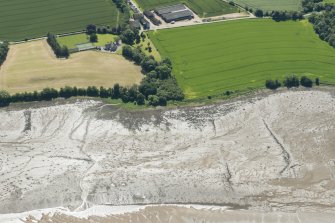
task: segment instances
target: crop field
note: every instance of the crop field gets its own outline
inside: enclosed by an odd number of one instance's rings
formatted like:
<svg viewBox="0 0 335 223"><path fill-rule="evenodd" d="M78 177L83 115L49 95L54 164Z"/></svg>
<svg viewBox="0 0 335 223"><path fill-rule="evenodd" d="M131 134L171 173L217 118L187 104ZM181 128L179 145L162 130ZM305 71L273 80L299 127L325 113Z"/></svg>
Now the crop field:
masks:
<svg viewBox="0 0 335 223"><path fill-rule="evenodd" d="M42 0L0 0L0 40L18 41L28 38L32 38L44 36L49 32L57 34L84 30L87 24L101 24L114 26L123 19L124 15L119 12L112 0Z"/></svg>
<svg viewBox="0 0 335 223"><path fill-rule="evenodd" d="M16 45L11 45L7 59L0 70L0 89L5 89L12 93L19 92L39 90L48 87L60 88L66 85L81 87L86 87L92 85L110 87L117 83L123 86L128 86L139 83L143 77L140 71L140 67L126 60L121 56L112 54L92 51L88 51L72 54L68 60L56 59L48 44L44 41L40 40Z"/></svg>
<svg viewBox="0 0 335 223"><path fill-rule="evenodd" d="M248 6L247 7L255 9L261 9L267 11L278 10L285 11L298 11L302 10L302 6L301 4L302 0L235 0L233 1L237 3L244 7Z"/></svg>
<svg viewBox="0 0 335 223"><path fill-rule="evenodd" d="M237 12L239 10L234 6L232 6L226 2L225 2L221 0L205 0L207 1L201 0L136 0L142 9L149 10L156 8L154 7L168 5L179 3L183 3L185 4L195 12L198 16L203 17L208 17Z"/></svg>
<svg viewBox="0 0 335 223"><path fill-rule="evenodd" d="M286 75L293 74L301 75L305 74L313 78L320 77L323 83L335 84L335 50L315 34L312 27L307 21L295 22L275 22L269 19L253 19L194 26L149 32L151 39L159 51L162 57L168 57L172 60L174 67L173 72L188 98L194 98L220 94L228 90L232 91L263 87L266 79L275 78L283 79Z"/></svg>

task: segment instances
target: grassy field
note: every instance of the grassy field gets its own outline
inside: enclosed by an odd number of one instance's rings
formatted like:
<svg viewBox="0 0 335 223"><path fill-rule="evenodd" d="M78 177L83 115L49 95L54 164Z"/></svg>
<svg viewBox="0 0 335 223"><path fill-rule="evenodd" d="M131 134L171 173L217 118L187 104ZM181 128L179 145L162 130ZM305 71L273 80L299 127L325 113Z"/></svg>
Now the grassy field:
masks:
<svg viewBox="0 0 335 223"><path fill-rule="evenodd" d="M298 11L302 10L302 6L301 4L302 0L235 0L233 1L237 3L244 7L247 6L250 8L257 9L262 9L266 11L278 10L287 11Z"/></svg>
<svg viewBox="0 0 335 223"><path fill-rule="evenodd" d="M184 3L189 7L198 15L201 17L209 17L214 16L231 13L237 12L238 10L237 8L228 4L228 3L221 0L205 0L207 1L201 0L136 0L141 8L147 10L152 9L158 6L169 5L179 3Z"/></svg>
<svg viewBox="0 0 335 223"><path fill-rule="evenodd" d="M283 78L287 75L294 73L300 75L305 74L313 77L320 77L322 82L335 84L335 50L315 34L312 27L307 21L295 22L276 22L265 19L253 19L194 26L149 32L151 39L159 51L162 57L167 56L172 60L174 67L173 72L188 98L197 98L220 94L228 90L246 90L250 88L264 87L265 80L271 78Z"/></svg>
<svg viewBox="0 0 335 223"><path fill-rule="evenodd" d="M56 38L60 45L64 45L68 47L69 49L73 49L76 48L76 44L89 43L89 36L83 33L84 34L79 34L67 36L60 37ZM109 34L97 34L98 38L98 42L93 44L93 45L98 46L105 46L106 44L114 41L115 35Z"/></svg>
<svg viewBox="0 0 335 223"><path fill-rule="evenodd" d="M87 24L102 24L114 26L119 22L123 20L124 15L120 14L112 0L42 0L0 0L0 40L18 41L27 38L31 38L45 36L49 31L57 34L84 30Z"/></svg>
<svg viewBox="0 0 335 223"><path fill-rule="evenodd" d="M66 85L81 87L86 87L92 85L110 87L117 83L123 86L128 86L140 82L143 77L140 71L140 67L124 59L122 56L92 51L88 51L72 54L70 58L66 60L56 59L48 44L44 41L35 41L11 46L7 59L0 70L0 89L5 89L12 93L19 92L39 90L48 87L60 88Z"/></svg>

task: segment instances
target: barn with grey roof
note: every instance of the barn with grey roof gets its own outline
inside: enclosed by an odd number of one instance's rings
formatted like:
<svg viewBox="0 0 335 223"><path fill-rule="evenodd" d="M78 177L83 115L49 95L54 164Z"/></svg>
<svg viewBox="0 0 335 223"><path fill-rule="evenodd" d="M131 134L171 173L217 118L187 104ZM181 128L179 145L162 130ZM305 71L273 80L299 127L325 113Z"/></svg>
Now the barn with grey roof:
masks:
<svg viewBox="0 0 335 223"><path fill-rule="evenodd" d="M193 19L194 17L194 15L192 11L187 8L184 4L177 4L175 5L174 5L159 7L154 10L156 14L160 16L165 22L169 23L173 21L177 21L189 19Z"/></svg>

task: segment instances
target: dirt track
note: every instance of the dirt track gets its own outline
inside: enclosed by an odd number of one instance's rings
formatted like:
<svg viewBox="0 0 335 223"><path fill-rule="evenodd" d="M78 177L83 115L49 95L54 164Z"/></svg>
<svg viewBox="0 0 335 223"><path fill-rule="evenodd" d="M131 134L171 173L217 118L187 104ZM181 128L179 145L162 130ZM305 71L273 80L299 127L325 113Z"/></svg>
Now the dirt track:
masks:
<svg viewBox="0 0 335 223"><path fill-rule="evenodd" d="M78 211L99 204L125 205L134 204L167 203L194 203L226 205L255 211L312 212L335 212L335 111L334 91L313 91L284 92L271 95L267 97L256 96L252 98L227 102L223 104L200 107L168 110L155 110L134 112L126 111L94 101L83 101L47 106L39 106L29 109L14 107L0 110L0 132L0 213L20 212L42 208L62 206Z"/></svg>

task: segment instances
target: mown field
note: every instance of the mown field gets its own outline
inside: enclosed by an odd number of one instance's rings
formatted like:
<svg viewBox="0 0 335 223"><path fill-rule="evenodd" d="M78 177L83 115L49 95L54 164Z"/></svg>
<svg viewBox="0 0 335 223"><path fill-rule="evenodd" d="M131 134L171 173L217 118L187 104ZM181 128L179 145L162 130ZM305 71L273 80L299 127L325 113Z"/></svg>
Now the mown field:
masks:
<svg viewBox="0 0 335 223"><path fill-rule="evenodd" d="M153 9L158 6L171 5L171 4L182 3L186 4L189 7L198 15L201 17L209 17L214 16L231 13L237 12L238 10L237 8L228 4L228 3L221 0L205 0L207 1L201 0L136 0L141 8L147 10L149 10Z"/></svg>
<svg viewBox="0 0 335 223"><path fill-rule="evenodd" d="M49 31L57 34L84 30L87 24L104 24L114 26L123 19L124 15L120 14L112 0L42 0L0 0L0 40L18 41L27 38L31 38L45 36Z"/></svg>
<svg viewBox="0 0 335 223"><path fill-rule="evenodd" d="M194 26L150 32L149 35L162 56L170 57L174 66L173 72L188 98L194 98L220 94L228 90L232 91L263 87L266 79L275 78L283 79L285 76L293 73L299 75L305 74L313 78L320 77L322 82L335 84L335 50L325 42L321 41L314 32L312 27L307 21L297 22L276 22L265 19L253 19Z"/></svg>
<svg viewBox="0 0 335 223"><path fill-rule="evenodd" d="M64 45L68 47L70 49L75 49L77 44L89 43L89 37L87 34L83 33L82 34L78 34L74 35L59 37L57 39L58 43L62 46ZM104 46L108 43L113 42L115 38L115 35L109 34L97 34L98 38L98 42L94 43L93 44L93 45L98 46Z"/></svg>
<svg viewBox="0 0 335 223"><path fill-rule="evenodd" d="M128 61L121 56L108 53L104 53L92 51L87 51L73 54L66 60L56 59L48 44L44 41L40 40L16 45L11 45L7 59L0 70L0 89L7 90L12 93L28 91L41 90L46 87L60 88L67 85L80 87L97 86L112 87L116 82L123 86L130 86L134 84L139 84L143 76L140 70L141 68Z"/></svg>
<svg viewBox="0 0 335 223"><path fill-rule="evenodd" d="M277 10L288 11L298 11L302 10L302 6L301 4L302 0L235 0L233 1L237 3L244 7L248 6L247 7L255 9L261 9L267 11Z"/></svg>

